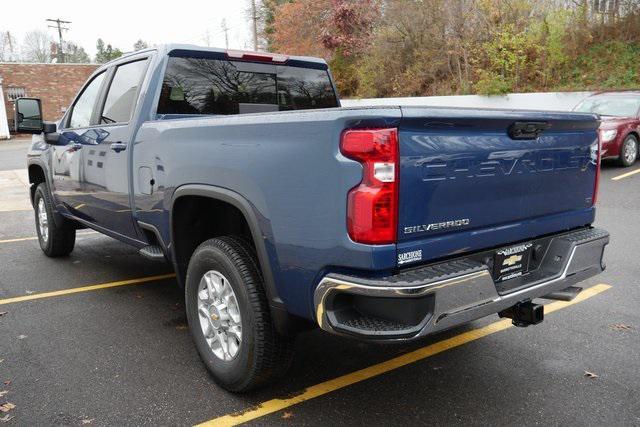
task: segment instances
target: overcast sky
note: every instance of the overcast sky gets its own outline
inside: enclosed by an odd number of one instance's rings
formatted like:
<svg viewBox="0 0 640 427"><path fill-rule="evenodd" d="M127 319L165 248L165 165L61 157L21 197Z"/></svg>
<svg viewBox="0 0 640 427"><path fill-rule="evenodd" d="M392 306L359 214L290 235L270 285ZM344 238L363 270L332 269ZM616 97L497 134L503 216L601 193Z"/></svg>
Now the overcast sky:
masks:
<svg viewBox="0 0 640 427"><path fill-rule="evenodd" d="M73 41L83 47L93 59L95 52L96 40L101 37L105 42L124 51L131 51L134 43L140 38L151 45L163 43L184 43L207 45L207 33L209 38L209 45L224 48L225 39L221 24L224 17L229 30L229 47L235 49L251 49L250 23L246 12L249 7L249 0L184 0L167 2L131 0L108 0L104 2L89 0L30 0L24 4L20 1L3 1L0 16L0 32L10 31L20 45L26 32L36 29L47 31L57 41L57 30L47 28L46 18L70 21L69 30L62 33L65 40Z"/></svg>

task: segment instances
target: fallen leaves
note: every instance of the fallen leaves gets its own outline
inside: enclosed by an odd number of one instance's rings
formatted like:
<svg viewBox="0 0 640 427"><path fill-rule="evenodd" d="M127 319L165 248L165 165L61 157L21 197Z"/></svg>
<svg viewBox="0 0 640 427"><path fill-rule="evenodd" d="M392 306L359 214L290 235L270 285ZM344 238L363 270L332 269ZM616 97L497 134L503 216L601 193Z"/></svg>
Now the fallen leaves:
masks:
<svg viewBox="0 0 640 427"><path fill-rule="evenodd" d="M288 419L293 417L293 413L291 412L284 412L282 416L280 417L283 419Z"/></svg>
<svg viewBox="0 0 640 427"><path fill-rule="evenodd" d="M90 419L82 419L81 422L83 425L90 424L96 419L92 418Z"/></svg>
<svg viewBox="0 0 640 427"><path fill-rule="evenodd" d="M598 375L594 373L587 371L585 371L584 374L585 377L593 379L596 378L598 378Z"/></svg>
<svg viewBox="0 0 640 427"><path fill-rule="evenodd" d="M5 380L4 383L4 385L8 385L11 384L12 381L10 380Z"/></svg>
<svg viewBox="0 0 640 427"><path fill-rule="evenodd" d="M616 323L618 324L613 324L609 326L611 330L625 331L630 330L633 328L629 325L624 324Z"/></svg>
<svg viewBox="0 0 640 427"><path fill-rule="evenodd" d="M0 398L5 396L8 392L7 390L3 390L5 391L0 391Z"/></svg>
<svg viewBox="0 0 640 427"><path fill-rule="evenodd" d="M29 336L25 335L18 335L17 338L18 340L22 340L27 338Z"/></svg>
<svg viewBox="0 0 640 427"><path fill-rule="evenodd" d="M6 415L0 418L0 422L4 423L8 422L15 417L8 415L10 414L6 414Z"/></svg>
<svg viewBox="0 0 640 427"><path fill-rule="evenodd" d="M5 315L9 313L5 311L1 312L0 313L0 317L4 316Z"/></svg>
<svg viewBox="0 0 640 427"><path fill-rule="evenodd" d="M9 402L5 403L0 405L0 412L6 413L7 412L8 412L16 407L15 405Z"/></svg>

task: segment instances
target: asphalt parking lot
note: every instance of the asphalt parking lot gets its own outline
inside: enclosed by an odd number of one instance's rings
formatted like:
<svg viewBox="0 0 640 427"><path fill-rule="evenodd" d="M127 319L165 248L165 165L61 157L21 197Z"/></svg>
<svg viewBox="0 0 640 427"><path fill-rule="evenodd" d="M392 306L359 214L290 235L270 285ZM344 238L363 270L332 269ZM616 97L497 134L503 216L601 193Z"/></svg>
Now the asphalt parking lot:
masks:
<svg viewBox="0 0 640 427"><path fill-rule="evenodd" d="M376 345L347 340L316 330L300 335L296 345L297 357L287 378L275 386L246 395L233 395L216 386L200 361L187 330L182 296L168 266L147 261L126 245L89 231L80 231L75 250L69 258L49 259L41 253L35 235L33 213L15 197L28 198L21 173L27 142L0 142L0 411L0 421L13 425L121 425L125 424L192 425L208 421L216 425L246 422L253 424L347 425L486 424L640 425L640 268L637 258L640 247L640 175L640 163L629 169L603 165L596 225L609 230L612 239L606 254L608 269L583 285L586 289L573 303L553 302L548 307L543 324L521 330L493 316L410 345Z"/></svg>

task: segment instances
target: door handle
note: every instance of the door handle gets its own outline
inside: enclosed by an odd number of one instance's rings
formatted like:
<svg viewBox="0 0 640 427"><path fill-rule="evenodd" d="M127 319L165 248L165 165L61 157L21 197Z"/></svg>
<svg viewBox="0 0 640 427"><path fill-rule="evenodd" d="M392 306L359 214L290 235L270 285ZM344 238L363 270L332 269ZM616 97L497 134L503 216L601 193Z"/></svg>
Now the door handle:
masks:
<svg viewBox="0 0 640 427"><path fill-rule="evenodd" d="M127 148L126 144L125 144L121 142L115 142L117 143L112 143L109 148L117 153L118 153L125 150Z"/></svg>

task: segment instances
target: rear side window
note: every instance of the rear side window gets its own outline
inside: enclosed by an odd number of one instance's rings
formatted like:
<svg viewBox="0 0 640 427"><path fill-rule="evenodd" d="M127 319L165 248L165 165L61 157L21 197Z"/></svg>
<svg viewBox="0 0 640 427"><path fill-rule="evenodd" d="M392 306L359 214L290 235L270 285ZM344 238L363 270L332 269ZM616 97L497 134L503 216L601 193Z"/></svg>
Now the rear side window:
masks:
<svg viewBox="0 0 640 427"><path fill-rule="evenodd" d="M105 76L104 72L97 76L86 86L74 105L72 109L69 124L69 128L77 128L86 127L92 124L91 122L92 114Z"/></svg>
<svg viewBox="0 0 640 427"><path fill-rule="evenodd" d="M327 70L322 70L291 66L233 61L217 59L170 57L162 87L157 114L178 114L229 115L262 112L337 107L337 100Z"/></svg>
<svg viewBox="0 0 640 427"><path fill-rule="evenodd" d="M147 67L147 60L142 60L125 64L118 66L109 88L102 114L100 118L100 124L129 122L134 109L139 85L142 80L145 71Z"/></svg>

